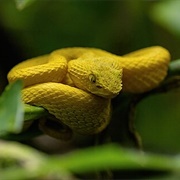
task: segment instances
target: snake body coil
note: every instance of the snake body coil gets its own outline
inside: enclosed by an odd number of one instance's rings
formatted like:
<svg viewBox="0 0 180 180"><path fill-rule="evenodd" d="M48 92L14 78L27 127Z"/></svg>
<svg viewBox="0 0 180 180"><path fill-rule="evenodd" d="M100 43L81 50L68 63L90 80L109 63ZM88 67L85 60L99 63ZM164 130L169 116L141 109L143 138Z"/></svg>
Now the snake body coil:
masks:
<svg viewBox="0 0 180 180"><path fill-rule="evenodd" d="M22 97L25 103L44 107L61 122L71 128L73 131L84 134L92 134L100 132L106 127L110 120L110 116L111 112L110 103L111 98L115 97L121 91L133 93L143 93L157 87L167 74L167 71L170 58L169 52L165 49L159 46L155 46L142 49L123 56L118 56L102 50L93 48L66 48L54 51L50 54L30 59L23 62L17 65L9 72L8 77L9 82L12 82L18 79L22 79L24 83L24 88L22 91Z"/></svg>

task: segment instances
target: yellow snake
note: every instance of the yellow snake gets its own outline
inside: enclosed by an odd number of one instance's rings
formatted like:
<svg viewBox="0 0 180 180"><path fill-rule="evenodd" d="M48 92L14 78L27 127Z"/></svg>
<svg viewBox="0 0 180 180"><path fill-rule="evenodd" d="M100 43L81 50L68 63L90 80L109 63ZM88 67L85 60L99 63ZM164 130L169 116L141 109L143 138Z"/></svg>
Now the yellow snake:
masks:
<svg viewBox="0 0 180 180"><path fill-rule="evenodd" d="M121 91L133 93L142 93L150 90L158 86L162 80L166 77L170 56L169 52L164 47L156 46L146 48L121 56L115 55L103 50L94 48L80 48L82 47L66 48L56 50L49 54L37 57L24 61L12 68L8 74L9 83L19 79L23 80L24 84L24 88L22 91L22 97L24 102L34 105L43 107L48 110L50 114L54 115L60 122L64 124L77 133L86 134L93 134L102 131L109 123L111 115L111 99L117 95Z"/></svg>

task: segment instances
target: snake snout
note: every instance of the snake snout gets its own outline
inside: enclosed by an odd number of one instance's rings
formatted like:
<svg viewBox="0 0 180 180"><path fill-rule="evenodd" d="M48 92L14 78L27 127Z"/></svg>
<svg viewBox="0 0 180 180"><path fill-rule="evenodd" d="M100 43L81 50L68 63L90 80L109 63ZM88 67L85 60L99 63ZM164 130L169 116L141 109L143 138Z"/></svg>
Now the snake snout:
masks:
<svg viewBox="0 0 180 180"><path fill-rule="evenodd" d="M122 89L122 80L120 79L115 80L113 83L113 80L109 80L111 81L106 83L107 84L100 85L96 85L96 88L94 88L94 92L92 91L91 91L92 93L105 98L113 98L117 96Z"/></svg>

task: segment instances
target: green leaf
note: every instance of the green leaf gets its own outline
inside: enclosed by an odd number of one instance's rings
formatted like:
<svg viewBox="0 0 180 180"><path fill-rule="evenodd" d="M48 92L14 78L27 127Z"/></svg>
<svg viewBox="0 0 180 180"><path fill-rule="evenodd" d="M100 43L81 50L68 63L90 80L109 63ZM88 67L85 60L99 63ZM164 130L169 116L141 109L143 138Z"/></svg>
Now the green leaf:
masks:
<svg viewBox="0 0 180 180"><path fill-rule="evenodd" d="M139 151L125 149L115 144L108 144L110 145L105 145L97 147L93 147L81 150L75 151L62 157L58 156L53 157L44 165L43 170L59 171L57 169L64 169L71 172L83 174L89 172L100 171L110 169L117 170L149 170L169 172L177 175L180 170L180 156L170 156L154 154L147 153L143 153Z"/></svg>
<svg viewBox="0 0 180 180"><path fill-rule="evenodd" d="M180 116L180 92L179 90L175 90L171 92L161 93L149 96L148 97L143 99L137 106L136 111L136 116L135 121L136 127L142 139L144 149L149 151L169 153L176 153L180 152L180 145L179 141L180 137L180 122L179 124Z"/></svg>
<svg viewBox="0 0 180 180"><path fill-rule="evenodd" d="M172 75L176 76L174 75L179 76L180 74L180 59L175 60L171 61L169 65L168 76L174 76Z"/></svg>
<svg viewBox="0 0 180 180"><path fill-rule="evenodd" d="M47 115L48 115L47 109L46 111L43 107L34 106L27 104L25 104L24 107L24 112L25 114L24 119L25 121L34 120L38 119Z"/></svg>
<svg viewBox="0 0 180 180"><path fill-rule="evenodd" d="M21 94L22 82L20 81L15 81L17 82L8 85L5 90L2 94L0 98L0 135L10 132L13 133L17 133L21 131L23 123L23 119L24 113L23 104L21 98Z"/></svg>
<svg viewBox="0 0 180 180"><path fill-rule="evenodd" d="M135 150L125 149L116 144L111 144L93 147L88 148L75 151L65 155L56 155L51 156L40 153L34 149L18 143L10 142L0 141L0 170L1 178L5 179L9 178L16 177L16 179L33 179L43 177L47 177L51 174L57 175L54 177L60 177L65 175L64 179L68 179L71 177L65 176L71 173L75 173L82 174L94 172L98 172L109 169L110 170L118 170L131 172L131 170L137 171L136 177L141 177L143 170L149 170L148 178L154 174L156 177L156 172L161 172L163 178L167 177L171 179L175 178L180 176L180 156L176 155L175 156L145 153L140 152ZM129 173L127 178L133 176ZM6 166L1 169L1 164Z"/></svg>
<svg viewBox="0 0 180 180"><path fill-rule="evenodd" d="M0 140L0 169L1 179L11 179L18 180L25 179L34 178L34 171L43 163L44 159L45 158L43 154L39 152L34 149L16 142L8 142Z"/></svg>
<svg viewBox="0 0 180 180"><path fill-rule="evenodd" d="M15 180L36 179L58 179L67 180L65 179L72 180L71 175L63 170L59 170L59 178L54 178L58 176L54 176L53 178L53 173L51 178L51 170L47 171L46 170L40 171L41 167L48 162L49 156L46 155L32 148L22 144L15 142L8 142L0 140L0 179L7 180Z"/></svg>
<svg viewBox="0 0 180 180"><path fill-rule="evenodd" d="M36 0L15 0L17 9L22 10L28 6Z"/></svg>

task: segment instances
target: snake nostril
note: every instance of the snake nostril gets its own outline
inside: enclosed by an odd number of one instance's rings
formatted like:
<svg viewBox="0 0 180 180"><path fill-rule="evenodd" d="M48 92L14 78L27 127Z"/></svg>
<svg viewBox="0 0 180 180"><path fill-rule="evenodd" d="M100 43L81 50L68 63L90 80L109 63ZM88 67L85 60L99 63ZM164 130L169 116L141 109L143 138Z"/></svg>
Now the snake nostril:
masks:
<svg viewBox="0 0 180 180"><path fill-rule="evenodd" d="M96 87L100 89L103 87L98 85Z"/></svg>

